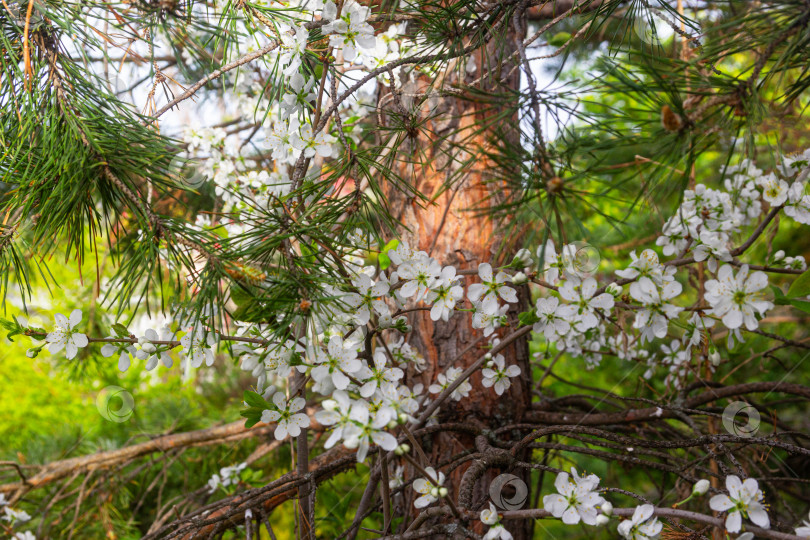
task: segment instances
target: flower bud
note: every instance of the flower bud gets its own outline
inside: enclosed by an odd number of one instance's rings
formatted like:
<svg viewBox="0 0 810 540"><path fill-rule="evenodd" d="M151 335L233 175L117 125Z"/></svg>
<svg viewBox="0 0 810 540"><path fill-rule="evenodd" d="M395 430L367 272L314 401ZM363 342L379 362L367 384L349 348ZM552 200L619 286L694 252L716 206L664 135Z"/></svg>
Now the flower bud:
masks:
<svg viewBox="0 0 810 540"><path fill-rule="evenodd" d="M440 496L440 492L438 487L433 487L430 491L430 495L435 498L437 498Z"/></svg>
<svg viewBox="0 0 810 540"><path fill-rule="evenodd" d="M610 522L610 518L606 515L602 514L598 514L596 518L596 526L603 526Z"/></svg>
<svg viewBox="0 0 810 540"><path fill-rule="evenodd" d="M515 268L531 266L532 262L531 252L525 248L521 248L516 254L510 266L517 267Z"/></svg>
<svg viewBox="0 0 810 540"><path fill-rule="evenodd" d="M408 453L410 451L410 447L408 444L404 443L395 448L394 452L396 456L401 456Z"/></svg>
<svg viewBox="0 0 810 540"><path fill-rule="evenodd" d="M387 424L387 426L389 429L393 429L397 427L398 425L397 420L393 419Z"/></svg>
<svg viewBox="0 0 810 540"><path fill-rule="evenodd" d="M611 516L613 509L613 505L608 501L603 502L600 507L603 514L607 516Z"/></svg>
<svg viewBox="0 0 810 540"><path fill-rule="evenodd" d="M714 347L710 347L708 357L713 366L719 366L721 358L719 351Z"/></svg>
<svg viewBox="0 0 810 540"><path fill-rule="evenodd" d="M773 259L776 262L781 260L785 258L785 254L784 250L779 250L774 254Z"/></svg>
<svg viewBox="0 0 810 540"><path fill-rule="evenodd" d="M408 415L404 413L400 413L398 416L398 423L401 424L405 424L408 420Z"/></svg>
<svg viewBox="0 0 810 540"><path fill-rule="evenodd" d="M440 487L438 491L439 491L439 496L442 497L446 497L448 494L448 489L444 487Z"/></svg>
<svg viewBox="0 0 810 540"><path fill-rule="evenodd" d="M612 296L617 297L621 294L622 290L622 288L614 282L613 282L606 286L606 292L607 292L612 295Z"/></svg>
<svg viewBox="0 0 810 540"><path fill-rule="evenodd" d="M516 285L520 285L525 284L528 280L528 279L525 273L521 272L518 272L512 276L512 282Z"/></svg>
<svg viewBox="0 0 810 540"><path fill-rule="evenodd" d="M491 360L492 358L492 354L488 352L488 353L485 354L484 358L487 360Z"/></svg>
<svg viewBox="0 0 810 540"><path fill-rule="evenodd" d="M695 495L703 495L707 493L709 489L710 485L709 480L702 479L695 483L692 492Z"/></svg>

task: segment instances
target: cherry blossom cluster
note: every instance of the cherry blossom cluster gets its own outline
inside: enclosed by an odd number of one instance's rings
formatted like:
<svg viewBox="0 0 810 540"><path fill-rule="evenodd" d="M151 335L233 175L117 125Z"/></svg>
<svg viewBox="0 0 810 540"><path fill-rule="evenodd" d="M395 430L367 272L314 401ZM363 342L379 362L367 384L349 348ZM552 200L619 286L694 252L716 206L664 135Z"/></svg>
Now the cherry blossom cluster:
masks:
<svg viewBox="0 0 810 540"><path fill-rule="evenodd" d="M767 268L805 271L806 265L803 256L789 257L782 250L767 259L764 270L755 270L738 259L747 235L759 235L755 226L767 219L766 212L783 212L800 224L807 225L809 152L783 158L776 170L767 174L746 161L740 167L730 168L722 189L714 189L701 184L685 192L682 204L666 223L656 243L671 260L662 262L654 248L632 253L628 268L615 270L618 280L599 289L595 279L579 266L579 244L567 244L557 248L551 240L536 251L542 263L545 293L536 300L534 331L542 334L548 345L573 357L583 357L588 367L595 367L605 354L649 365L644 377L651 378L659 365L668 368L666 383L679 387L695 368L693 349L701 350L708 342L710 366L713 370L722 360L717 345L711 341L711 329L722 323L728 331L727 347L731 348L744 339L743 331L757 331L760 320L775 306L771 300ZM707 268L703 301L694 307L694 298L683 294L687 266L704 262ZM652 355L645 345L653 342L658 353ZM631 316L633 324L624 324Z"/></svg>
<svg viewBox="0 0 810 540"><path fill-rule="evenodd" d="M645 376L652 377L657 366L668 367L666 382L678 386L689 374L696 350L710 337L708 330L722 323L729 331L729 345L742 339L742 330L754 330L774 304L763 296L768 287L767 273L737 261L733 243L763 215L763 205L793 203L793 214L801 219L804 198L789 197L806 175L807 163L794 159L778 170L794 171L793 184L770 172L767 176L749 164L734 170L723 191L699 185L685 193L684 201L657 242L665 254L679 254L674 262L662 262L653 248L632 254L629 267L615 271L618 281L599 286L594 268L586 271L579 265L579 244L556 245L550 240L536 250L534 259L523 249L509 265L499 268L481 262L472 278L399 240L387 251L390 267L362 266L362 256L346 256L352 274L345 283L325 286L325 296L305 333L283 343L264 340L262 325L241 325L234 351L241 359L241 368L255 375L258 389L269 400L260 420L277 425L276 438L295 436L315 418L330 430L330 446L340 441L349 448L357 448L361 461L373 444L390 451L397 446L389 431L413 420L430 399L453 386L449 400L466 399L473 387L460 366L449 365L428 385L406 383L405 372L422 372L425 360L408 343L409 325L403 311L426 309L433 321L446 321L460 309L471 314L471 327L481 330L491 347L497 345L508 322L507 312L518 300L516 287L531 279L541 292L531 313L533 329L550 346L573 357L583 357L591 368L606 354L649 365ZM119 370L129 369L131 357L146 361L146 369L172 365L171 351L179 347L188 367L212 366L219 336L200 320L146 332L137 339L120 340L124 335L109 335L101 351L104 356L119 355ZM691 264L707 261L704 303L691 311L676 303L683 295L678 260ZM70 359L89 341L75 329L82 319L78 309L68 318L57 314L55 330L46 336L53 352L64 347ZM498 354L486 356L481 373L483 386L502 396L522 370ZM311 380L311 391L324 397L319 408L306 410L305 389L290 387L291 374L298 372ZM714 367L720 361L715 344L711 344L709 359ZM767 192L774 181L786 193L783 198ZM202 147L218 138L212 134L194 143ZM651 356L644 345L658 341L656 353ZM632 325L616 325L618 319L633 317ZM353 241L369 245L358 230ZM785 261L784 254L776 254L773 261ZM799 266L802 261L795 258L787 264ZM346 24L355 16L350 10Z"/></svg>
<svg viewBox="0 0 810 540"><path fill-rule="evenodd" d="M236 19L234 23L250 38L234 44L229 54L235 58L270 46L270 51L256 60L256 64L278 73L281 79L281 91L271 97L265 86L266 81L258 71L231 72L224 75L228 112L239 118L254 118L257 125L246 140L239 129L230 133L221 127L190 126L181 133L188 164L195 164L196 173L190 187L197 188L203 181L211 180L230 218L220 225L230 234L242 232L238 222L274 208L276 200L287 195L291 188L290 169L304 160L309 172L317 175L325 159L334 156L339 137L334 126L325 127L312 124L319 119L316 110L324 104L317 87L324 82L303 67L305 57L312 54L314 35L305 20L318 22L318 32L328 40L327 56L334 71L330 76L351 80L355 69L372 70L399 58L417 45L404 36L405 24L392 23L377 35L369 22L370 9L353 0L338 3L318 1L291 3L268 2L267 6L291 14L290 21L276 20L277 27L273 32L277 43L274 47L271 37L253 27L247 20ZM351 119L370 113L363 89L341 104L341 112ZM258 171L246 150L257 147L266 149L273 163L271 169ZM342 137L359 143L360 127L354 123L340 127ZM378 75L387 84L401 84L400 74L404 68L400 66ZM197 226L211 226L202 218ZM178 172L180 184L189 184Z"/></svg>
<svg viewBox="0 0 810 540"><path fill-rule="evenodd" d="M219 473L215 473L208 481L209 493L213 493L219 489L223 489L236 484L239 482L241 472L246 469L247 463L243 462L235 465L223 467L220 469Z"/></svg>
<svg viewBox="0 0 810 540"><path fill-rule="evenodd" d="M392 263L388 271L362 266L344 287L331 287L327 292L333 300L310 334L281 343L246 336L263 334L255 325L241 325L233 351L239 356L242 369L252 373L267 404L259 419L276 425L275 435L279 440L297 436L313 417L330 431L327 448L341 441L347 448L357 448L357 458L362 461L374 444L390 451L397 447L396 438L388 432L401 424L415 421L415 416L429 400L422 383L403 384L404 372L409 368L418 373L424 368L424 359L407 342L408 322L397 314L408 306L428 310L432 320L446 320L464 304L465 292L463 278L453 266L442 266L434 259L402 242L388 252ZM125 329L115 328L115 333L99 340L103 357L117 356L120 371L128 370L133 359L143 360L148 371L160 364L172 367L172 351L179 352L187 369L213 365L220 336L201 320L188 322L178 313L179 324L168 324L159 329L148 329L139 337L131 336ZM473 312L473 327L483 329L493 346L499 342L494 330L506 322L506 308L519 300L510 275L485 263L478 267L476 282L466 288L467 310ZM53 352L66 346L69 358L75 357L80 347L88 346L88 338L75 329L83 317L78 309L68 318L57 314L55 330L46 336ZM511 386L511 379L522 374L519 366L507 364L503 354L487 355L481 374L483 386L502 396ZM304 411L308 403L290 385L291 375L297 371L311 380L311 391L324 397L319 408ZM427 387L428 394L439 395L464 374L460 366L449 366ZM473 385L463 378L448 397L453 401L467 398ZM394 339L382 339L380 331L388 328ZM367 342L368 332L374 332L378 341Z"/></svg>
<svg viewBox="0 0 810 540"><path fill-rule="evenodd" d="M616 281L599 283L598 268L583 268L580 257L581 245L546 242L532 253L522 249L509 264L499 267L485 261L472 270L460 270L396 239L382 250L391 264L366 266L363 255L370 243L360 230L352 236L358 252L345 255L346 280L326 286L307 324L284 340L268 339L265 325L239 322L236 336L222 335L206 319L213 309L196 320L178 311L173 322L135 336L118 324L107 338L90 339L78 330L83 314L76 309L67 317L57 313L53 330L42 337L53 354L64 348L70 360L91 342L102 342L101 355L117 358L120 371L130 369L133 358L144 362L146 370L173 366L173 354L178 352L186 369L213 365L220 342L231 339L242 369L255 376L257 393L245 403L256 412L254 420L275 425L275 439L295 438L315 421L327 430L326 449L341 443L363 461L375 447L403 454L410 449L396 440L433 399L464 400L474 387L466 366L448 365L429 381L419 380L427 362L409 342L411 329L406 313L425 310L432 321L447 321L456 314L469 314L471 326L487 338L487 348L497 347L508 328L530 323L537 339L545 344L544 358L556 350L595 368L605 354L648 365L645 377L654 378L658 366L667 368L666 383L678 387L692 373L695 360L706 350L711 368L723 362L709 331L723 325L728 331L728 347L742 340L744 331L754 331L775 304L763 295L769 290L768 268L804 270L804 259L778 252L757 269L741 260L747 238L761 234L768 215L779 210L805 226L809 203L805 194L808 161L790 158L768 175L748 163L731 171L721 190L699 185L688 192L656 243L668 261L651 248L633 254L627 267L615 271ZM599 492L599 478L572 470L556 477L557 494L544 496L544 509L567 524L602 525L610 520L612 506ZM768 517L756 480L727 477L727 494L718 494L710 500L710 509L727 513L726 528L736 534L745 520L767 529ZM502 397L522 370L494 350L479 360L481 385ZM644 504L617 525L619 534L626 539L658 538L662 528L651 505ZM420 509L447 495L442 472L428 468L414 484ZM696 300L683 293L686 267L705 264L702 298ZM327 29L347 39L338 29L361 23L363 8L345 10L333 18ZM221 133L197 132L189 144L210 151L222 143ZM537 298L532 310L517 315L519 288L530 282ZM481 520L491 527L487 538L508 538L493 508L483 510ZM232 483L242 469L224 468L208 482L212 490ZM353 37L357 51L364 46L359 34Z"/></svg>
<svg viewBox="0 0 810 540"><path fill-rule="evenodd" d="M22 510L14 510L6 499L4 494L0 493L0 509L2 509L2 513L0 516L0 521L6 522L0 525L6 532L10 532L15 527L31 520L31 516L26 512ZM36 540L35 535L29 531L20 531L15 533L10 537L14 540Z"/></svg>
<svg viewBox="0 0 810 540"><path fill-rule="evenodd" d="M567 525L583 524L591 526L605 526L614 516L614 506L599 493L600 479L594 474L580 475L573 466L569 472L559 472L554 483L557 493L543 496L544 509ZM744 481L733 474L726 478L727 493L715 494L708 502L708 509L725 514L725 529L730 533L738 533L742 530L744 519L763 529L770 529L770 522L764 502L764 496L755 479L749 478ZM659 538L664 526L654 515L655 507L650 504L641 504L635 508L629 519L621 519L616 529L620 537L627 540L654 540ZM490 507L481 511L480 520L491 527L485 538L507 539L512 537L502 526L495 507L490 502ZM706 494L710 487L709 481L704 479L696 483L689 498L678 504ZM798 536L805 536L810 530L803 525L795 530ZM746 532L736 538L753 539L753 533ZM414 489L422 494L421 486L414 484Z"/></svg>

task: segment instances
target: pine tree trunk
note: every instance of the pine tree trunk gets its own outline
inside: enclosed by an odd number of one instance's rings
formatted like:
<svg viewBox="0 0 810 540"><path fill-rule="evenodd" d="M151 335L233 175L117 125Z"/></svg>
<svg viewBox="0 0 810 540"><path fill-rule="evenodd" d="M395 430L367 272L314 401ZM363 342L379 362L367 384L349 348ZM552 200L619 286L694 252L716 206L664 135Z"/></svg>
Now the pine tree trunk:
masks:
<svg viewBox="0 0 810 540"><path fill-rule="evenodd" d="M398 149L398 174L416 190L428 196L432 202L422 204L388 185L387 194L393 214L410 230L402 230L401 235L413 249L424 250L443 265L453 265L459 270L475 270L481 262L508 263L514 254L513 243L499 235L499 224L481 211L494 206L503 198L505 188L490 174L495 165L481 153L491 142L496 126L478 132L497 112L514 111L510 129L499 124L497 136L518 140L515 94L506 91L519 89L520 72L509 58L514 51L514 31L510 31L507 38L473 54L476 68L466 72L464 84L483 78L476 88L500 95L486 103L454 96L412 97L436 89L451 88L465 72L466 56L449 65L450 69L433 80L426 78L405 84L397 98L381 91L380 105L390 116L408 111L428 119L416 135ZM485 430L494 430L520 421L531 402L531 378L527 337L522 337L502 351L507 365L517 364L523 373L512 380L511 388L501 396L483 386L480 369L471 378L472 390L467 398L442 404L438 416L440 423L461 423ZM417 311L409 316L413 329L409 342L427 359L427 369L421 374L412 371L407 374L409 386L421 382L427 387L451 365L464 369L488 352L482 330L472 329L470 312L455 312L448 322L432 321L428 311ZM460 453L476 448L475 436L456 432L443 432L420 440L431 465L438 467ZM490 483L501 473L509 472L529 484L526 471L495 468L487 471L474 487L469 508L477 512L488 505ZM454 499L458 497L461 478L471 462L467 462L449 474L446 485ZM528 287L519 287L520 304L512 306L508 315L511 321L528 305ZM529 538L527 522L505 523L517 540ZM467 285L478 279L476 275L464 276ZM499 331L504 336L515 330L514 325ZM407 500L412 515L416 513L411 496ZM411 468L409 477L421 475ZM471 307L465 298L465 307Z"/></svg>

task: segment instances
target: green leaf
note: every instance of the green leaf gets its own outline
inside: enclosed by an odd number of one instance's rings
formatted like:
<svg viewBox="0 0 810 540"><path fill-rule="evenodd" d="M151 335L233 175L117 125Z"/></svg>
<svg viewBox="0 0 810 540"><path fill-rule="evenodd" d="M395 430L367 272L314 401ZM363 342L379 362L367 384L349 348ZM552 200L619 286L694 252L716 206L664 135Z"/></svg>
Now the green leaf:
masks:
<svg viewBox="0 0 810 540"><path fill-rule="evenodd" d="M790 298L802 297L810 295L810 269L799 276L791 285L786 296Z"/></svg>
<svg viewBox="0 0 810 540"><path fill-rule="evenodd" d="M559 32L552 37L548 40L548 44L555 47L560 47L571 39L571 34L566 32Z"/></svg>
<svg viewBox="0 0 810 540"><path fill-rule="evenodd" d="M386 270L391 265L391 261L389 257L384 253L380 253L378 256L378 262L381 270Z"/></svg>
<svg viewBox="0 0 810 540"><path fill-rule="evenodd" d="M260 395L257 393L252 391L246 390L243 395L243 399L249 406L257 408L261 410L267 409L271 408L270 404Z"/></svg>
<svg viewBox="0 0 810 540"><path fill-rule="evenodd" d="M385 245L381 251L382 253L386 254L391 250L396 250L399 244L399 239L393 239L386 243Z"/></svg>
<svg viewBox="0 0 810 540"><path fill-rule="evenodd" d="M794 300L790 300L789 303L794 307L805 312L810 314L810 302L806 301Z"/></svg>
<svg viewBox="0 0 810 540"><path fill-rule="evenodd" d="M789 299L787 299L780 289L774 285L770 286L774 294L774 303L777 305L789 305L790 303Z"/></svg>
<svg viewBox="0 0 810 540"><path fill-rule="evenodd" d="M14 321L13 322L5 319L0 318L0 326L8 330L7 339L12 342L13 342L12 336L22 334L23 329L15 317L13 317Z"/></svg>
<svg viewBox="0 0 810 540"><path fill-rule="evenodd" d="M530 310L519 314L518 317L521 326L525 326L532 325L540 320L537 316L534 310Z"/></svg>
<svg viewBox="0 0 810 540"><path fill-rule="evenodd" d="M399 239L393 239L386 244L381 250L378 256L378 262L381 269L384 270L388 268L391 264L390 256L388 256L388 252L397 248L399 244Z"/></svg>
<svg viewBox="0 0 810 540"><path fill-rule="evenodd" d="M112 328L115 333L118 337L129 337L129 332L125 326L119 323L112 324Z"/></svg>
<svg viewBox="0 0 810 540"><path fill-rule="evenodd" d="M263 406L261 407L250 407L241 411L240 412L240 416L246 418L245 427L250 428L261 420L262 413L268 407ZM261 396L253 392L245 392L246 398L248 393L253 394L261 400Z"/></svg>

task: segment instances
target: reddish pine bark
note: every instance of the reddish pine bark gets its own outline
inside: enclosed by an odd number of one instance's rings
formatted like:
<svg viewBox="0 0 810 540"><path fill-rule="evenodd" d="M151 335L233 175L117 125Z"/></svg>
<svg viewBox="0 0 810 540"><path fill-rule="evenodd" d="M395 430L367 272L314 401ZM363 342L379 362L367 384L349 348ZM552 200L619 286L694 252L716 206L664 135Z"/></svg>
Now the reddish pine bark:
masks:
<svg viewBox="0 0 810 540"><path fill-rule="evenodd" d="M518 89L520 77L513 61L504 61L514 50L512 32L499 51L492 46L475 54L476 70L466 74L464 82L468 84L486 74L509 75L502 86L487 76L475 87L501 95L493 99L476 100L453 96L433 97L416 106L421 100L408 95L430 91L431 83L427 78L403 86L402 95L394 98L388 93L382 92L380 105L388 113L382 120L395 124L395 116L409 110L427 120L398 150L396 173L416 189L430 198L430 204L414 200L389 184L385 188L392 212L405 226L400 232L411 248L426 251L443 265L453 265L459 270L475 270L481 262L508 263L514 254L514 239L504 238L498 221L491 218L486 210L504 199L506 186L491 173L496 165L483 154L495 137L517 139L516 114L511 114L511 128L505 130L503 122L490 122L495 116L515 108L514 95L505 91ZM466 399L444 402L439 413L440 422L460 422L490 431L520 421L531 402L531 383L527 339L522 337L503 351L506 363L519 365L523 375L513 379L510 389L501 396L483 386L480 370L471 377L472 390ZM418 311L408 317L413 327L409 343L425 357L428 367L421 375L410 369L407 377L409 386L421 381L427 387L436 380L437 375L452 365L464 369L486 353L487 340L483 339L463 357L458 355L483 336L483 332L472 328L470 312L455 312L448 322L432 321L428 311ZM442 464L462 452L477 448L472 435L446 432L420 440L432 466ZM471 509L476 511L488 506L491 480L506 470L492 469L474 486ZM468 461L450 474L446 485L455 500L464 471L470 466ZM444 85L433 83L434 88L451 88L466 66L450 65L456 69L442 74ZM528 523L506 523L517 540L529 538ZM509 311L512 321L528 304L528 288L519 288L520 304ZM507 471L521 478L528 484L528 476L521 470ZM464 276L462 283L467 285L477 280L477 276ZM414 516L413 497L406 500ZM506 336L513 327L500 331ZM408 474L419 476L412 468ZM465 297L465 307L471 307Z"/></svg>

